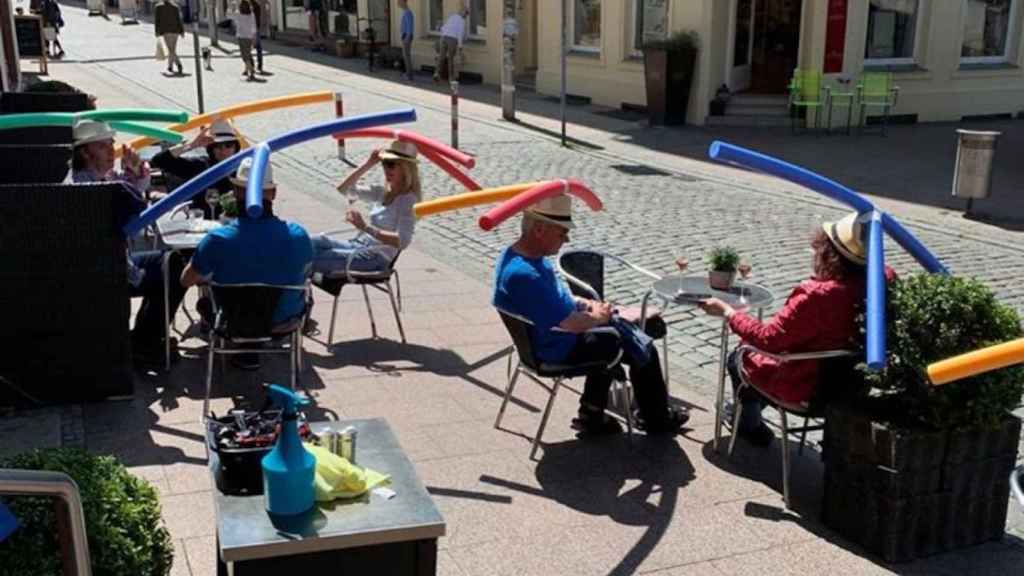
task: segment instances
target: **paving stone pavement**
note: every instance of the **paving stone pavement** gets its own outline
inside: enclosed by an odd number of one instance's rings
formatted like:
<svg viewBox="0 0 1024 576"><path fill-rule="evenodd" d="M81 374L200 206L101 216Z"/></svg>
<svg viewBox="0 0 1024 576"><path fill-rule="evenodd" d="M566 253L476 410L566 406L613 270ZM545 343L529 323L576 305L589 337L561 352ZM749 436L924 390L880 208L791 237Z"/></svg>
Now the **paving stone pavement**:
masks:
<svg viewBox="0 0 1024 576"><path fill-rule="evenodd" d="M902 568L883 567L815 535L814 523L764 522L743 511L759 499L775 498L769 477L777 471L777 456L764 457L765 473L738 479L736 466L705 456L712 418L702 413L686 451L691 474L634 473L621 490L641 489L647 483L688 488L662 492L645 522L616 517L615 493L545 477L546 467L520 459L510 466L498 454L464 440L465 431L521 455L522 439L494 433L486 421L493 417L493 393L469 401L454 393L432 400L429 410L405 399L395 383L420 384L405 365L389 388L381 373L368 375L333 357L348 357L344 346L330 355L315 353L311 376L320 404L342 417L358 417L388 410L408 421L398 433L427 484L449 485L452 465L465 466L463 490L480 490L480 470L499 471L523 485L506 492L528 503L514 513L469 506L455 499L439 499L452 530L442 547L442 574L535 573L751 573L783 554L786 567L822 571L834 561L853 573L953 573L980 565L977 554L956 554ZM494 106L467 100L461 125L462 148L477 157L473 177L486 186L557 177L582 178L605 202L606 210L595 214L579 210L570 248L594 247L613 252L653 270L670 273L676 250L689 255L695 273L702 272L701 254L723 241L736 246L755 267L753 280L774 291L777 306L809 269L808 238L814 226L845 211L817 195L722 166L692 164L661 155L629 154L597 130L574 129L605 148L562 148L552 139L517 125L495 121ZM470 374L478 386L500 386L490 355L508 341L485 303L492 261L517 233L511 223L486 234L475 225L480 209L435 215L419 222L407 286L424 291L413 297L410 342L422 342L425 356L436 341L461 356L456 365L484 366L430 380L441 388ZM161 489L185 567L175 573L205 574L213 538L189 513L210 511L201 450L184 440L195 433L197 368L192 365L130 404L72 414L85 432L66 426L60 430L65 439L118 454ZM417 106L416 131L447 142L447 97L430 86L398 84L391 75L364 76L358 65L270 43L266 67L274 73L266 83L243 83L237 56L217 57L214 74L204 73L207 110L247 100L321 89L343 90L348 115L411 105ZM152 25L125 27L86 16L80 8L65 9L69 26L62 36L69 58L51 64L51 74L100 96L100 106L166 106L195 110L194 78L164 78L162 63L152 61ZM957 274L980 277L1017 311L1024 311L1024 249L1012 240L969 223L950 227L937 213L908 209L908 226ZM337 227L342 205L332 188L349 168L337 159L333 143L322 139L274 154L273 164L283 190L280 213L299 215L311 231ZM717 381L718 323L684 307L667 308L674 396L705 407ZM253 140L332 116L328 105L289 109L239 119L240 131ZM502 537L508 529L533 530L528 516L555 514L548 538L581 543L566 550L559 566L537 563L534 546L546 536L532 534L521 547ZM610 299L637 304L649 286L641 277L617 271L609 273ZM154 429L150 454L118 437L106 421L122 426L125 413ZM1000 562L980 566L995 574L1024 557L1017 544L993 544L988 553ZM426 167L422 176L427 197L445 196L460 189L433 167ZM344 301L353 318L345 333L369 332L359 300ZM545 454L577 450L564 430L553 430ZM886 258L901 274L916 270L909 257L890 246ZM530 435L537 415L523 411L511 416L514 428ZM634 464L647 471L665 460L646 446ZM679 517L670 496L695 505L698 522ZM528 487L554 493L561 508L530 499ZM349 157L361 161L375 141L349 142ZM753 548L720 536L734 529L764 545ZM562 400L551 421L567 421L573 404ZM593 454L560 458L586 467L594 464ZM572 493L575 487L599 499L596 508ZM352 346L353 356L383 354L369 346ZM722 546L718 551L691 547L703 538ZM1016 511L1010 529L1023 536L1024 521ZM179 43L191 71L191 40ZM660 131L667 138L688 139L686 131ZM230 387L236 398L244 393L244 382ZM696 506L703 493L713 507ZM585 514L562 517L566 507ZM369 377L376 386L371 393L364 390Z"/></svg>

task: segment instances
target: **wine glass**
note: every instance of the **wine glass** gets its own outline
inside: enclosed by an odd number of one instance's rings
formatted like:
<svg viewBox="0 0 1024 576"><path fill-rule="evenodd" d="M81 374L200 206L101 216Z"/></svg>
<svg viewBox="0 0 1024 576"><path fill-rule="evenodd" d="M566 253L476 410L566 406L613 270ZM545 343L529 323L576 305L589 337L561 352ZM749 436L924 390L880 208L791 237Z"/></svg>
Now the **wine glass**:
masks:
<svg viewBox="0 0 1024 576"><path fill-rule="evenodd" d="M739 272L741 279L745 282L751 274L752 268L748 263L740 263L737 267L737 271ZM744 286L740 286L740 298L739 302L741 306L745 307L747 303L746 293L748 289Z"/></svg>
<svg viewBox="0 0 1024 576"><path fill-rule="evenodd" d="M350 186L345 190L345 194L348 202L349 207L351 207L357 203L359 199L358 191L355 186Z"/></svg>
<svg viewBox="0 0 1024 576"><path fill-rule="evenodd" d="M215 216L217 213L217 208L220 202L220 194L218 190L214 188L211 188L206 190L205 196L206 202L210 209L211 216Z"/></svg>
<svg viewBox="0 0 1024 576"><path fill-rule="evenodd" d="M685 255L684 248L676 246L673 250L674 263L679 271L679 285L677 290L677 294L681 294L684 293L684 273L688 266L688 261Z"/></svg>

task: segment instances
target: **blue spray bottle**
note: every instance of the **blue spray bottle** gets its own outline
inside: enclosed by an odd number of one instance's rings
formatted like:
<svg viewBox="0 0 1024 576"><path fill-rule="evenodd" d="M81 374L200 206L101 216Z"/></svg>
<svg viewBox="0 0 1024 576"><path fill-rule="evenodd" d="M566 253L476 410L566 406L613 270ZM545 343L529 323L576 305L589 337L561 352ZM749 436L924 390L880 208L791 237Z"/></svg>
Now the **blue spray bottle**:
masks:
<svg viewBox="0 0 1024 576"><path fill-rule="evenodd" d="M274 449L262 459L265 505L268 513L283 516L299 514L308 511L314 504L315 457L303 447L298 431L298 406L308 404L308 400L281 386L272 385L267 388L271 401L282 409L281 429Z"/></svg>

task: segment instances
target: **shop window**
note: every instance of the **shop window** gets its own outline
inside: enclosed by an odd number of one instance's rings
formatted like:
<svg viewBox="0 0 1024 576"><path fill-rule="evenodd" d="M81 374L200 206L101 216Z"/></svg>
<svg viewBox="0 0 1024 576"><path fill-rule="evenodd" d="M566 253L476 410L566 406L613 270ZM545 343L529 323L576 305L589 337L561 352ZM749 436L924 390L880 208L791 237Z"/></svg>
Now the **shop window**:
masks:
<svg viewBox="0 0 1024 576"><path fill-rule="evenodd" d="M1018 20L1016 15L1020 1L1008 0L966 0L964 10L963 37L961 51L961 59L965 62L1002 62L1009 59L1009 48L1012 44L1010 38L1014 28L1012 23Z"/></svg>
<svg viewBox="0 0 1024 576"><path fill-rule="evenodd" d="M601 48L601 0L573 0L571 5L573 9L572 17L573 33L573 50L592 52L600 52Z"/></svg>
<svg viewBox="0 0 1024 576"><path fill-rule="evenodd" d="M632 24L629 30L629 47L630 55L637 56L641 55L642 46L647 42L664 39L667 37L668 27L668 10L669 0L631 0L632 8L631 7Z"/></svg>
<svg viewBox="0 0 1024 576"><path fill-rule="evenodd" d="M915 47L920 8L918 0L870 0L868 11L868 21L865 58L867 64L902 63L913 63L915 56Z"/></svg>
<svg viewBox="0 0 1024 576"><path fill-rule="evenodd" d="M443 10L444 8L444 4L443 0L428 0L427 6L429 30L433 32L439 32L445 18Z"/></svg>
<svg viewBox="0 0 1024 576"><path fill-rule="evenodd" d="M481 38L486 37L487 33L486 22L487 0L465 0L470 11L469 24L469 29L468 33L470 37L477 37Z"/></svg>

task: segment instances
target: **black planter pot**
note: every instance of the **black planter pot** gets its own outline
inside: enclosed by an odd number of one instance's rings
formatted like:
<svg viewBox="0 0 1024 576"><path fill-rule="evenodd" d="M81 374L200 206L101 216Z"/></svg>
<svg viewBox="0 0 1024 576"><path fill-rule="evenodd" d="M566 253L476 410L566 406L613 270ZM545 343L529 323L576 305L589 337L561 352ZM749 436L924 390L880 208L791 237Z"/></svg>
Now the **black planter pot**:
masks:
<svg viewBox="0 0 1024 576"><path fill-rule="evenodd" d="M1004 535L1009 495L1008 479L1015 462L1021 427L1020 419L1008 416L1000 428L993 430L898 430L872 418L880 410L834 404L827 409L824 450L825 468L825 490L822 512L825 525L890 562L900 562L999 539Z"/></svg>
<svg viewBox="0 0 1024 576"><path fill-rule="evenodd" d="M709 114L712 116L724 116L727 102L724 100L715 99L710 101L709 108Z"/></svg>
<svg viewBox="0 0 1024 576"><path fill-rule="evenodd" d="M688 103L696 59L696 50L669 51L662 49L644 48L645 83L649 116L651 125L676 125L685 123Z"/></svg>

